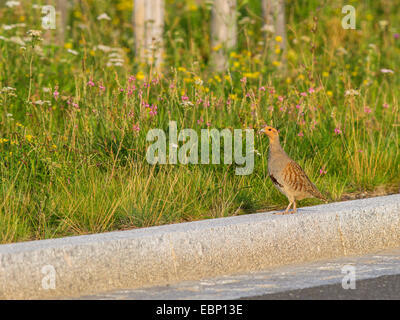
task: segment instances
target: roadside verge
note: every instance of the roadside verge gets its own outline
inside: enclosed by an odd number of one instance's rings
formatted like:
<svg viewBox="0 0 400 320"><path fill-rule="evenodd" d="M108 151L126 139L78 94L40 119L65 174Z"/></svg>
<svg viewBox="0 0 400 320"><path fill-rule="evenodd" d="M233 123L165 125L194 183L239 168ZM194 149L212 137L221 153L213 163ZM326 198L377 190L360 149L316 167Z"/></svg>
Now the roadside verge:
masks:
<svg viewBox="0 0 400 320"><path fill-rule="evenodd" d="M0 299L34 299L78 296L119 289L158 285L240 272L260 270L271 267L344 256L362 254L400 246L400 194L300 208L298 213L293 215L274 215L270 212L168 225L139 229L81 236L10 244L0 246Z"/></svg>

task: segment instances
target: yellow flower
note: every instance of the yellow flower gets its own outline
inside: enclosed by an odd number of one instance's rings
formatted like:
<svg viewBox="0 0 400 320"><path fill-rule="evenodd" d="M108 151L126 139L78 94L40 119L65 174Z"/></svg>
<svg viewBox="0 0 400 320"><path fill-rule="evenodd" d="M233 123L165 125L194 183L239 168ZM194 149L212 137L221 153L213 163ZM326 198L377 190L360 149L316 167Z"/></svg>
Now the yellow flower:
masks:
<svg viewBox="0 0 400 320"><path fill-rule="evenodd" d="M275 66L280 66L281 62L277 61L273 61L272 64Z"/></svg>
<svg viewBox="0 0 400 320"><path fill-rule="evenodd" d="M72 49L73 45L72 47L72 43L65 43L64 46L65 49Z"/></svg>
<svg viewBox="0 0 400 320"><path fill-rule="evenodd" d="M330 98L333 94L332 91L327 91L327 94Z"/></svg>
<svg viewBox="0 0 400 320"><path fill-rule="evenodd" d="M222 80L218 75L215 75L214 77L216 81L220 83Z"/></svg>
<svg viewBox="0 0 400 320"><path fill-rule="evenodd" d="M187 71L186 68L182 67L178 67L178 69L177 70L181 72L186 72Z"/></svg>
<svg viewBox="0 0 400 320"><path fill-rule="evenodd" d="M237 100L237 94L229 94L229 98L232 100Z"/></svg>
<svg viewBox="0 0 400 320"><path fill-rule="evenodd" d="M328 77L329 75L329 73L325 71L322 73L323 78L324 77Z"/></svg>
<svg viewBox="0 0 400 320"><path fill-rule="evenodd" d="M24 127L21 123L17 122L16 125L16 126L20 127Z"/></svg>
<svg viewBox="0 0 400 320"><path fill-rule="evenodd" d="M31 142L32 141L34 137L31 135L29 134L25 136L25 139L29 142Z"/></svg>
<svg viewBox="0 0 400 320"><path fill-rule="evenodd" d="M292 81L293 80L289 77L286 78L286 83L290 84Z"/></svg>
<svg viewBox="0 0 400 320"><path fill-rule="evenodd" d="M236 69L237 68L240 66L240 63L236 61L233 63L233 65Z"/></svg>
<svg viewBox="0 0 400 320"><path fill-rule="evenodd" d="M4 138L0 138L0 144L4 143L9 141L9 140Z"/></svg>
<svg viewBox="0 0 400 320"><path fill-rule="evenodd" d="M233 58L238 58L239 57L235 51L231 51L233 52L230 52L230 57Z"/></svg>
<svg viewBox="0 0 400 320"><path fill-rule="evenodd" d="M219 44L215 46L211 49L214 51L218 51L222 48L222 44Z"/></svg>
<svg viewBox="0 0 400 320"><path fill-rule="evenodd" d="M300 80L304 80L305 78L305 76L303 74L299 74L297 78Z"/></svg>
<svg viewBox="0 0 400 320"><path fill-rule="evenodd" d="M136 74L136 78L139 80L143 80L145 76L142 71L140 71Z"/></svg>
<svg viewBox="0 0 400 320"><path fill-rule="evenodd" d="M276 36L275 39L276 42L282 42L282 40L283 40L281 36Z"/></svg>

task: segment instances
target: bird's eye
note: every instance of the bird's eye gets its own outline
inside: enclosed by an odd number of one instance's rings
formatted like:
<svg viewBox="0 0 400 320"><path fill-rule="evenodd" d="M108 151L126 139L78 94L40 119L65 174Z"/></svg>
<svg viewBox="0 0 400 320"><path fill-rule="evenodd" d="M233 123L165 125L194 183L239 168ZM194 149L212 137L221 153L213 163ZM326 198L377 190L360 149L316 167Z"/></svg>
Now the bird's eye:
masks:
<svg viewBox="0 0 400 320"><path fill-rule="evenodd" d="M268 129L268 131L271 131L273 129Z"/></svg>

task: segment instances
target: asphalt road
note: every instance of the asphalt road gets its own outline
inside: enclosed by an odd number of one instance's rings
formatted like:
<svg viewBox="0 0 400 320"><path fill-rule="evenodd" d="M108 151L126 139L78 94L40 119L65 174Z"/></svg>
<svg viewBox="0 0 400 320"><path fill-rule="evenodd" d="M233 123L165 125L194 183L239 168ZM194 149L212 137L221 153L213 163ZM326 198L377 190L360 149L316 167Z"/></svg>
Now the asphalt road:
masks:
<svg viewBox="0 0 400 320"><path fill-rule="evenodd" d="M400 300L400 275L391 275L370 279L360 280L356 281L356 289L343 289L341 284L326 285L301 289L276 293L243 298L239 300Z"/></svg>
<svg viewBox="0 0 400 320"><path fill-rule="evenodd" d="M219 300L252 299L256 300L265 299L389 299L400 299L400 248L367 255L348 257L302 264L284 266L267 270L224 276L196 281L188 281L162 286L121 290L80 297L80 299L165 300ZM355 289L343 289L342 284L348 274L346 270L354 269L354 277Z"/></svg>

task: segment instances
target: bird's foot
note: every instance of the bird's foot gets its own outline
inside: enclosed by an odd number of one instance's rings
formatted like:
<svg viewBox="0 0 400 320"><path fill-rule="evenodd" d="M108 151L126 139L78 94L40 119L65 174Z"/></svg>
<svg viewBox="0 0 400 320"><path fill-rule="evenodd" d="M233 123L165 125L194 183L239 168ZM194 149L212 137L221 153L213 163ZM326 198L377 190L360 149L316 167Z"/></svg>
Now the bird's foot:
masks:
<svg viewBox="0 0 400 320"><path fill-rule="evenodd" d="M285 210L287 211L282 211L274 213L274 215L280 215L293 214L297 212L297 210Z"/></svg>

